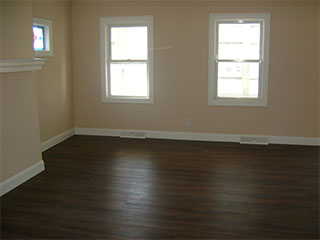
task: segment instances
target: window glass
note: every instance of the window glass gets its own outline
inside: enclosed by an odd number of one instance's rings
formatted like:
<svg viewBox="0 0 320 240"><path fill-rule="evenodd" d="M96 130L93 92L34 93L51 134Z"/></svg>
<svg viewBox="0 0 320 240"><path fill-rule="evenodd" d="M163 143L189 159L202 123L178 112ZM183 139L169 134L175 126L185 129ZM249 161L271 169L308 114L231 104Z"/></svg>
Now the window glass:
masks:
<svg viewBox="0 0 320 240"><path fill-rule="evenodd" d="M111 27L111 59L114 60L147 60L147 27Z"/></svg>
<svg viewBox="0 0 320 240"><path fill-rule="evenodd" d="M39 51L43 51L45 50L44 27L35 25L33 27L33 42L34 50Z"/></svg>
<svg viewBox="0 0 320 240"><path fill-rule="evenodd" d="M111 95L116 96L143 96L147 97L148 93L147 72L147 63L112 63L110 67L111 74L110 79L111 77Z"/></svg>
<svg viewBox="0 0 320 240"><path fill-rule="evenodd" d="M259 63L245 63L223 62L218 62L218 97L223 97L246 98L258 98L259 82L258 83L259 76Z"/></svg>
<svg viewBox="0 0 320 240"><path fill-rule="evenodd" d="M218 26L218 33L219 37L218 46L218 59L240 59L255 60L259 59L260 55L260 23L255 23L220 23Z"/></svg>

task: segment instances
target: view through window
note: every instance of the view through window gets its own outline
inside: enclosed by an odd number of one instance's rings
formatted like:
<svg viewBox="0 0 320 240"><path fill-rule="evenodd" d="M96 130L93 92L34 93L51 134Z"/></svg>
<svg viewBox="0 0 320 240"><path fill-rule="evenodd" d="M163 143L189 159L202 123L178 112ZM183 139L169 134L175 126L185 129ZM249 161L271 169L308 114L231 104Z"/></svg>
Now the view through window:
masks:
<svg viewBox="0 0 320 240"><path fill-rule="evenodd" d="M111 54L110 67L111 95L116 96L142 96L147 97L148 93L147 68L148 53L147 34L147 27L111 27L110 31L111 33Z"/></svg>
<svg viewBox="0 0 320 240"><path fill-rule="evenodd" d="M261 27L259 23L249 23L227 24L218 24L218 34L219 38L218 45L218 55L217 59L218 65L218 97L256 98L258 97L259 83L258 84L259 76L260 50L260 31Z"/></svg>

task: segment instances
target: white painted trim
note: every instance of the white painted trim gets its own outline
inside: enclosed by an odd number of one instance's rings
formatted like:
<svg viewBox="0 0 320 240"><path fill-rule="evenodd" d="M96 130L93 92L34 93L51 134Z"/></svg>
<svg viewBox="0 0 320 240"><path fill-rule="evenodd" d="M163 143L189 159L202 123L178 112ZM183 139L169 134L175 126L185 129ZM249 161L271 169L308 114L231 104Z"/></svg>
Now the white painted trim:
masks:
<svg viewBox="0 0 320 240"><path fill-rule="evenodd" d="M75 128L75 135L81 135L98 136L111 136L120 137L122 131L131 131L129 130L114 129L96 128ZM138 132L137 130L136 132Z"/></svg>
<svg viewBox="0 0 320 240"><path fill-rule="evenodd" d="M20 72L24 71L28 71L41 70L42 66L45 62L48 59L39 58L35 58L33 59L16 59L4 60L0 60L0 73Z"/></svg>
<svg viewBox="0 0 320 240"><path fill-rule="evenodd" d="M270 143L276 144L280 144L297 145L301 145L316 146L320 146L320 138L310 137L301 137L283 136L270 136L269 139Z"/></svg>
<svg viewBox="0 0 320 240"><path fill-rule="evenodd" d="M41 172L45 170L45 165L43 160L40 161L32 166L23 170L17 174L11 177L3 182L0 183L0 196L1 196L12 190L30 179L35 176Z"/></svg>
<svg viewBox="0 0 320 240"><path fill-rule="evenodd" d="M43 152L56 145L69 138L73 136L75 131L74 129L71 129L69 130L57 135L56 136L41 143L41 148L42 152Z"/></svg>
<svg viewBox="0 0 320 240"><path fill-rule="evenodd" d="M125 131L146 132L146 138L163 139L182 140L201 141L224 142L231 142L240 143L240 136L251 137L268 137L270 144L280 144L297 145L301 145L320 146L320 138L312 137L303 137L281 136L253 135L244 135L226 134L204 133L185 132L163 131L140 130L118 129L92 128L75 128L75 135L82 135L105 136L111 136L120 137L121 133Z"/></svg>

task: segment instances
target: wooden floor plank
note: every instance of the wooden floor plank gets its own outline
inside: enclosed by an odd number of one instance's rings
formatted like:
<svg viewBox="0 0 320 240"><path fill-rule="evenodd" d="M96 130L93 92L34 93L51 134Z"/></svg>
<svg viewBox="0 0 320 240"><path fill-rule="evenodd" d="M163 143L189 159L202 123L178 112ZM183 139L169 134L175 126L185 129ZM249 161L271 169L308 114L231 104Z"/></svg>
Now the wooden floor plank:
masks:
<svg viewBox="0 0 320 240"><path fill-rule="evenodd" d="M159 140L151 139L141 140L86 136L74 136L42 154L46 167L45 171L1 198L1 238L81 239L85 238L94 239L210 239L222 238L235 239L319 239L319 147L274 145L265 146L243 145L231 143L223 143Z"/></svg>

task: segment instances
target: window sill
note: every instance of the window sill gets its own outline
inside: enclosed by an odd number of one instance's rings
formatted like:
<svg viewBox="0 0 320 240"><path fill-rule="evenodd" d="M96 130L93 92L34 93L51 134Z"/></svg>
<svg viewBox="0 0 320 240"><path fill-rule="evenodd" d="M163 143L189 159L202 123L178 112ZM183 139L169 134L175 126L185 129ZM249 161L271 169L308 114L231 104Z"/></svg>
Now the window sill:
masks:
<svg viewBox="0 0 320 240"><path fill-rule="evenodd" d="M267 107L267 100L265 99L238 99L218 98L216 99L209 99L208 104L208 105L219 106L240 106L257 107Z"/></svg>
<svg viewBox="0 0 320 240"><path fill-rule="evenodd" d="M154 103L153 99L145 99L129 97L127 98L107 97L103 97L102 100L103 103L122 103L145 104L152 104Z"/></svg>
<svg viewBox="0 0 320 240"><path fill-rule="evenodd" d="M37 57L49 57L53 56L53 52L51 51L34 51L34 55Z"/></svg>

